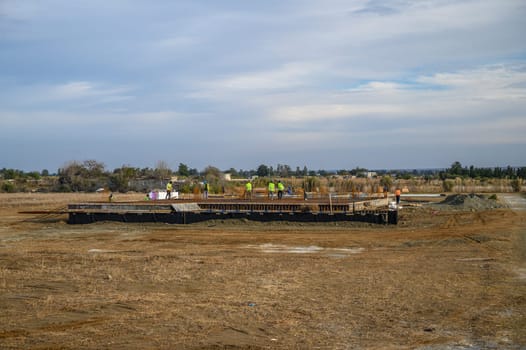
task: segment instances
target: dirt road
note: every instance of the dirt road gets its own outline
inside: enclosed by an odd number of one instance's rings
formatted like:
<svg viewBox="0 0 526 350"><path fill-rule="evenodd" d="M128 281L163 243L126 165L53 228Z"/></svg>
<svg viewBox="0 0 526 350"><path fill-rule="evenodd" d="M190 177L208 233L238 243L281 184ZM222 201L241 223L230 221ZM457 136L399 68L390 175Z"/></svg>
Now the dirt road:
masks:
<svg viewBox="0 0 526 350"><path fill-rule="evenodd" d="M211 222L195 225L97 223L89 225L67 225L61 217L32 218L18 214L21 209L61 206L68 202L78 201L80 197L49 195L2 195L0 202L0 349L7 349L423 349L526 349L526 212L501 209L478 211L449 210L446 206L404 206L398 226L378 226L366 224L273 224ZM96 199L86 195L82 200Z"/></svg>
<svg viewBox="0 0 526 350"><path fill-rule="evenodd" d="M502 194L501 197L505 203L507 203L511 210L526 210L526 198L520 194L515 193L513 194Z"/></svg>

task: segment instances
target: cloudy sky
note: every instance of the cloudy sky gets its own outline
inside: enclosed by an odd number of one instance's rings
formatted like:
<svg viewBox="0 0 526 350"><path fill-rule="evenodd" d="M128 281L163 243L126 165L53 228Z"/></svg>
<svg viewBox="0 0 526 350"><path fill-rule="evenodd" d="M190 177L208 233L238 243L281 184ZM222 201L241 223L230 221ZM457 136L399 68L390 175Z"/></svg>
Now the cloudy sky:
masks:
<svg viewBox="0 0 526 350"><path fill-rule="evenodd" d="M264 1L220 0L0 0L0 167L54 171L69 161L93 159L103 162L109 170L124 165L153 168L161 159L176 171L179 162L201 170L209 164L224 169L255 169L260 164L282 164L319 169L447 167L454 161L477 166L526 166L526 2L522 0L271 0Z"/></svg>

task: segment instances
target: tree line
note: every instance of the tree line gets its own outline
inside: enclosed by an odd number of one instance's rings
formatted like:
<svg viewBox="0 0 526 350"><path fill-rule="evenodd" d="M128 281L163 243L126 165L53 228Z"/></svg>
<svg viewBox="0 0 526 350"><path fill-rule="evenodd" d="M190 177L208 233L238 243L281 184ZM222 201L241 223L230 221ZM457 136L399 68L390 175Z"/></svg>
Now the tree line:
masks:
<svg viewBox="0 0 526 350"><path fill-rule="evenodd" d="M463 167L461 163L457 161L451 164L451 167L439 173L439 177L443 179L460 177L469 178L484 178L509 179L526 178L526 167L513 167L509 166L505 167L497 167L489 168L469 166L470 167L465 166Z"/></svg>
<svg viewBox="0 0 526 350"><path fill-rule="evenodd" d="M76 161L68 162L55 173L51 173L47 170L25 172L21 170L4 168L0 170L0 192L12 192L25 191L34 187L35 182L39 183L39 188L54 192L64 192L95 191L101 188L123 192L134 190L142 191L152 183L164 184L163 182L175 176L179 177L190 183L202 180L207 180L215 186L224 186L219 180L224 178L223 174L229 174L232 179L244 179L256 176L262 178L319 177L339 176L344 177L366 177L376 173L381 178L407 179L420 178L427 180L438 179L444 181L457 178L490 179L526 179L526 167L486 167L464 166L456 160L449 168L444 169L402 170L378 170L371 172L365 168L357 167L353 169L329 170L309 170L306 166L293 168L286 164L277 164L277 166L262 164L255 169L245 170L232 168L225 170L221 170L213 166L208 166L200 171L181 162L176 170L171 169L165 161L158 161L154 168L141 168L125 165L109 171L103 163L95 160L87 160L82 162ZM193 190L189 185L183 189L187 191Z"/></svg>

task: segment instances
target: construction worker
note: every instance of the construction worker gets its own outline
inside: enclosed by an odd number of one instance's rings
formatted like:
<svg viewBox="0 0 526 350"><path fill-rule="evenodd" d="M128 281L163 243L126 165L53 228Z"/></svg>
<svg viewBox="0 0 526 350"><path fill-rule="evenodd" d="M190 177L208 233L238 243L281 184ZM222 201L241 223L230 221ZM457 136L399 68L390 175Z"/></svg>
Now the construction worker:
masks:
<svg viewBox="0 0 526 350"><path fill-rule="evenodd" d="M173 189L173 185L172 181L169 181L166 186L166 195L165 199L171 199L171 193Z"/></svg>
<svg viewBox="0 0 526 350"><path fill-rule="evenodd" d="M281 181L279 180L277 185L278 189L278 198L280 201L283 197L283 192L285 188L285 187Z"/></svg>
<svg viewBox="0 0 526 350"><path fill-rule="evenodd" d="M245 199L250 200L252 197L252 185L250 181L250 179L245 185Z"/></svg>
<svg viewBox="0 0 526 350"><path fill-rule="evenodd" d="M275 189L275 185L273 181L271 180L268 185L268 198L272 200L273 200L274 196Z"/></svg>
<svg viewBox="0 0 526 350"><path fill-rule="evenodd" d="M400 188L396 188L395 193L396 201L397 206L400 202L401 191Z"/></svg>
<svg viewBox="0 0 526 350"><path fill-rule="evenodd" d="M207 181L206 180L202 183L204 184L204 189L203 193L204 199L208 199L209 185Z"/></svg>

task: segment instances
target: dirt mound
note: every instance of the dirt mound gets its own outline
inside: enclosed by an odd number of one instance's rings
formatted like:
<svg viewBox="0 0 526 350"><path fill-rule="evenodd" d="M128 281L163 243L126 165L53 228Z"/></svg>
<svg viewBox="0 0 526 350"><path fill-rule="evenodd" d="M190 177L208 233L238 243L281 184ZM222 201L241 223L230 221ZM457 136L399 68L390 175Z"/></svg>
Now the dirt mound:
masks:
<svg viewBox="0 0 526 350"><path fill-rule="evenodd" d="M447 196L440 204L454 206L460 209L470 209L481 210L498 208L502 208L507 207L499 202L496 197L490 197L478 194L456 194Z"/></svg>

